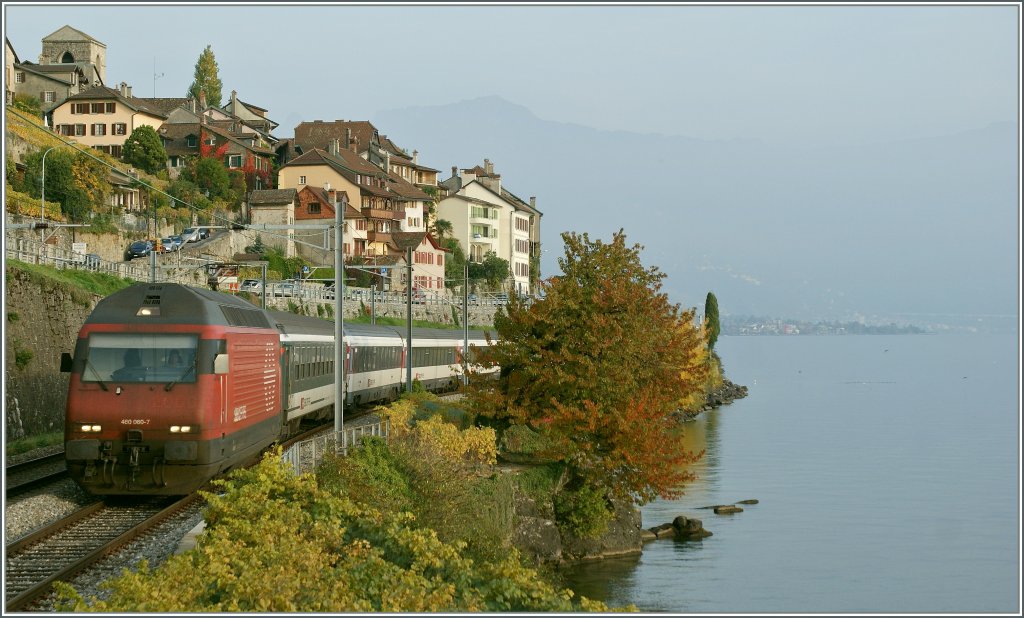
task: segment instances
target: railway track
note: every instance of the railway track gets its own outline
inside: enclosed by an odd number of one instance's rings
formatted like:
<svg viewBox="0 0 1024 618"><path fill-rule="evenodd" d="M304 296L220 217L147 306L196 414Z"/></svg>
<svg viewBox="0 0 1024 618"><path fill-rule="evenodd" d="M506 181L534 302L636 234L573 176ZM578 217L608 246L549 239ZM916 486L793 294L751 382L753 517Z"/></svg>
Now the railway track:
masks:
<svg viewBox="0 0 1024 618"><path fill-rule="evenodd" d="M68 581L98 561L115 552L200 500L201 496L197 493L183 498L120 499L98 502L80 509L69 516L45 526L7 545L5 576L6 611L26 611L35 601L50 593L54 581ZM285 448L295 442L306 439L332 426L326 423L302 430L283 444ZM259 461L258 457L251 460L250 465ZM55 456L63 460L63 453Z"/></svg>
<svg viewBox="0 0 1024 618"><path fill-rule="evenodd" d="M99 502L81 509L70 516L40 529L6 547L5 581L6 611L21 611L50 590L53 582L71 578L99 560L124 546L201 498L197 493L183 498L148 499L125 504L119 502Z"/></svg>
<svg viewBox="0 0 1024 618"><path fill-rule="evenodd" d="M5 489L5 495L8 500L32 490L52 483L67 478L67 471L63 452L61 452L10 466L5 469L6 480Z"/></svg>

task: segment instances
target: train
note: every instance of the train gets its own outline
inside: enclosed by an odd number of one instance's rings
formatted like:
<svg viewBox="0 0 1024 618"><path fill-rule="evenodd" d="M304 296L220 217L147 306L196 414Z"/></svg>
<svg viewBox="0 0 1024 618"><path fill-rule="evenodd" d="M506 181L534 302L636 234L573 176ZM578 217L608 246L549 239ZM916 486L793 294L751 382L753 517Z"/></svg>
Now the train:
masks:
<svg viewBox="0 0 1024 618"><path fill-rule="evenodd" d="M335 323L288 312L261 309L239 296L172 283L139 283L101 299L81 328L73 354L63 353L60 370L70 373L65 419L65 456L68 473L85 491L95 495L186 495L213 478L254 458L262 450L296 430L303 419L325 419L334 417ZM413 376L427 391L439 392L457 389L463 378L463 363L472 363L477 347L489 345L487 333L470 330L468 350L462 330L412 328L411 356L407 352L405 328L344 323L344 402L355 405L395 400L406 387L407 364L411 363Z"/></svg>

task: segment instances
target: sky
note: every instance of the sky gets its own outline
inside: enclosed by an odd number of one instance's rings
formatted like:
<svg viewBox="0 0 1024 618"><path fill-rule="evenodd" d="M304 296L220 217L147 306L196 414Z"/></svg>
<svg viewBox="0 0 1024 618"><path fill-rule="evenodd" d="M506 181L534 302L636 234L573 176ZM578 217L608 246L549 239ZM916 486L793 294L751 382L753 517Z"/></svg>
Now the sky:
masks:
<svg viewBox="0 0 1024 618"><path fill-rule="evenodd" d="M126 81L137 96L182 96L192 81L196 58L210 44L218 62L226 96L235 88L243 99L268 109L287 137L301 119L369 118L377 111L410 105L437 105L494 94L528 108L540 118L606 129L682 135L707 139L758 139L799 143L856 143L868 139L918 137L973 128L1017 117L1018 8L1014 6L851 6L847 5L761 6L560 6L524 5L510 6L194 5L24 5L5 3L5 33L22 59L37 61L42 37L68 24L107 44L107 85Z"/></svg>
<svg viewBox="0 0 1024 618"><path fill-rule="evenodd" d="M4 3L4 31L22 60L38 61L42 38L67 24L107 44L107 86L127 81L136 96L182 97L191 83L198 54L209 44L217 59L225 100L234 88L242 100L268 109L278 137L291 137L298 122L315 120L399 118L405 109L444 106L491 97L522 107L539 120L603 132L586 138L614 149L615 140L655 147L658 141L634 139L636 135L703 140L717 152L763 153L746 159L752 175L787 179L773 194L773 236L790 244L742 242L693 230L693 249L722 246L721 253L686 253L652 235L644 241L660 262L676 257L679 281L695 270L765 278L762 272L791 273L807 256L787 254L796 246L813 248L821 271L818 296L836 298L833 290L858 280L864 295L896 266L903 271L889 283L899 289L928 278L930 284L900 306L899 311L930 311L944 297L999 294L1001 314L1019 297L1019 280L1009 280L1007 262L1021 253L1005 230L1020 230L1019 181L992 194L997 203L971 211L970 193L993 178L1012 179L1013 172L967 169L962 160L935 178L927 169L869 169L871 160L891 151L901 166L927 156L900 144L982 132L997 123L1020 136L1020 9L1018 4L908 5L793 4L787 5L426 5L49 5ZM379 129L400 144L418 148L421 162L447 173L453 162L470 166L497 150L458 153L432 145L398 121ZM709 180L699 198L711 209L718 194L721 221L768 221L757 208L758 189L717 191ZM932 236L873 225L849 209L869 204L879 212L890 202L905 210L900 220L943 232ZM550 188L537 199L564 211L544 215L553 224L577 214L585 223L588 206ZM831 194L821 177L801 188L801 169L813 167L854 187L860 173L869 187L855 196ZM535 187L560 187L555 179L522 178L526 163L502 169L511 185L533 196ZM885 240L888 261L853 254ZM750 282L747 306L756 306L769 283ZM969 259L940 263L952 244ZM649 201L685 199L686 195L652 192ZM541 239L550 247L559 232L550 224ZM572 180L602 185L609 179L603 174ZM828 153L832 165L815 166L815 152ZM520 147L524 158L538 140L525 137ZM960 290L943 280L957 268ZM778 164L780 174L767 176L762 169ZM671 169L657 180L670 189ZM980 286L979 270L995 283ZM542 269L553 272L552 251ZM779 286L779 299L796 292ZM673 150L656 156L671 162ZM558 173L550 166L533 174ZM944 180L950 191L935 193ZM986 221L969 221L972 212Z"/></svg>

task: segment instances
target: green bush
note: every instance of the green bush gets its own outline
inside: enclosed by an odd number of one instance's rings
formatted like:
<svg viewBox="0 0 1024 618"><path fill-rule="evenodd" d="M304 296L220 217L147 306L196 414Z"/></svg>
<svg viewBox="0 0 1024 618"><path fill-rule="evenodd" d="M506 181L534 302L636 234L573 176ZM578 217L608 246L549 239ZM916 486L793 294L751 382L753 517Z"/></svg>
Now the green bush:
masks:
<svg viewBox="0 0 1024 618"><path fill-rule="evenodd" d="M321 487L336 494L345 496L382 511L399 513L412 510L414 506L414 494L402 472L403 466L380 437L367 437L362 439L362 446L351 451L349 456L327 456L318 467L316 474Z"/></svg>
<svg viewBox="0 0 1024 618"><path fill-rule="evenodd" d="M587 538L598 536L607 531L608 524L613 516L604 492L586 485L582 485L573 490L565 489L554 496L554 509L558 525L578 537Z"/></svg>
<svg viewBox="0 0 1024 618"><path fill-rule="evenodd" d="M539 458L552 446L551 441L541 433L525 425L509 425L501 434L499 445L503 453L514 455L535 456Z"/></svg>
<svg viewBox="0 0 1024 618"><path fill-rule="evenodd" d="M462 555L464 545L444 543L434 532L414 526L409 515L383 513L321 488L313 475L297 476L272 453L257 466L233 472L228 480L218 482L221 493L205 493L207 526L195 549L171 557L155 570L144 563L137 572L126 572L103 586L110 591L108 599L85 599L66 583L56 582L58 611L122 613L187 612L355 612L559 612L608 611L603 603L579 599L569 590L558 589L521 564L515 551L506 552L499 560L478 562Z"/></svg>

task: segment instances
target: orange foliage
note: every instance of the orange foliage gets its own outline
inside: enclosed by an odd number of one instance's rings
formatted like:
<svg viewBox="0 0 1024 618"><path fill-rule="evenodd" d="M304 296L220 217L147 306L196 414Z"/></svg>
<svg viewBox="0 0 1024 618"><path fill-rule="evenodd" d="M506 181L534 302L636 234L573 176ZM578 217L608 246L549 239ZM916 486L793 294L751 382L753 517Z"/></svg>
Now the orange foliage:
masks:
<svg viewBox="0 0 1024 618"><path fill-rule="evenodd" d="M513 300L494 320L499 340L482 354L484 367L500 366L500 378L495 382L478 381L471 394L477 412L543 430L554 444L547 455L565 461L579 477L620 497L628 496L644 502L656 496L673 497L691 476L682 467L703 455L685 452L676 416L679 400L702 386L706 376L704 341L693 310L682 311L660 291L663 274L656 268L644 268L639 259L639 246L627 247L621 230L610 243L589 240L588 235L563 234L565 257L559 260L563 275L549 281L546 300L526 306Z"/></svg>

